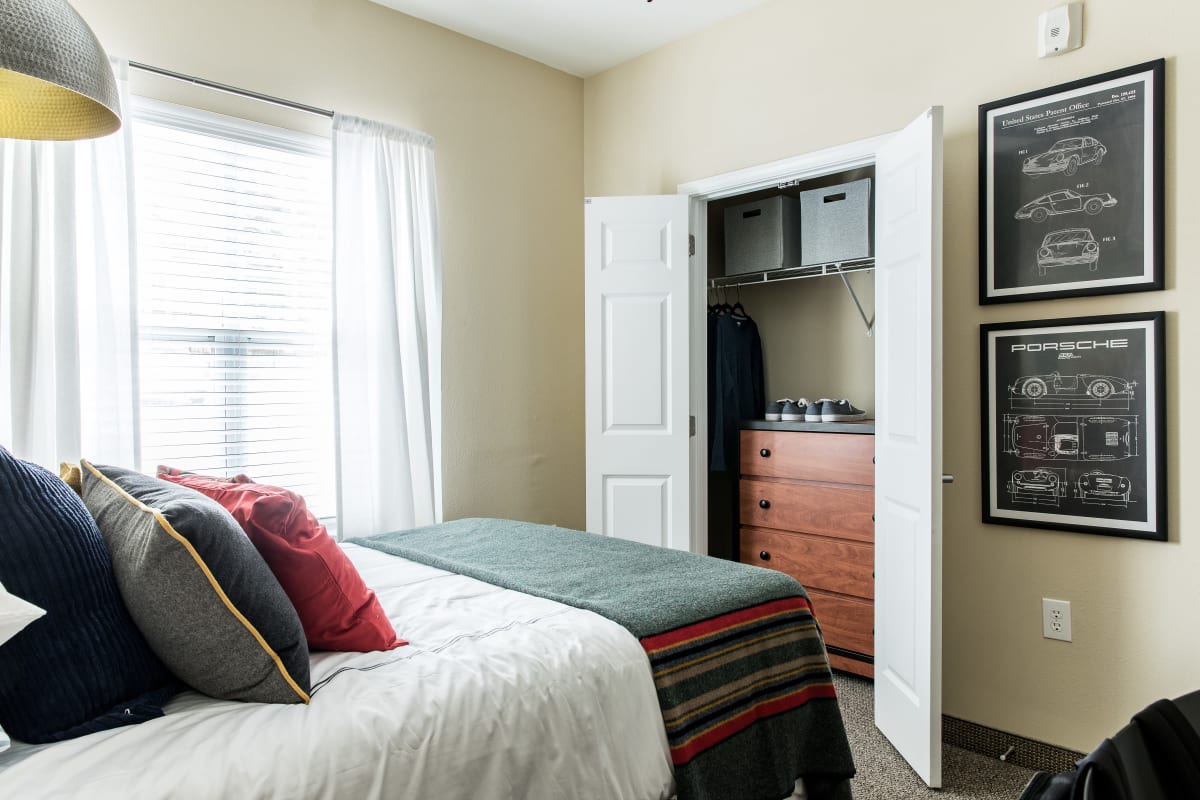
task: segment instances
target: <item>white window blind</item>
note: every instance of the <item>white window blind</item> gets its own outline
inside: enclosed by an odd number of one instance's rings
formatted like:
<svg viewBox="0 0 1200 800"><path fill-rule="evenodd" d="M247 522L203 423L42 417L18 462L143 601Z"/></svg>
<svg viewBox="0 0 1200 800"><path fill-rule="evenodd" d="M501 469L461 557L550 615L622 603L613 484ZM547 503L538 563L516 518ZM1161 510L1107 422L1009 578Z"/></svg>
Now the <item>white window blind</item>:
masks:
<svg viewBox="0 0 1200 800"><path fill-rule="evenodd" d="M140 358L141 468L147 472L162 464L211 475L247 474L256 481L284 486L303 495L314 514L331 517L335 512L333 433L331 288L332 200L329 140L217 115L136 98L133 120Z"/></svg>

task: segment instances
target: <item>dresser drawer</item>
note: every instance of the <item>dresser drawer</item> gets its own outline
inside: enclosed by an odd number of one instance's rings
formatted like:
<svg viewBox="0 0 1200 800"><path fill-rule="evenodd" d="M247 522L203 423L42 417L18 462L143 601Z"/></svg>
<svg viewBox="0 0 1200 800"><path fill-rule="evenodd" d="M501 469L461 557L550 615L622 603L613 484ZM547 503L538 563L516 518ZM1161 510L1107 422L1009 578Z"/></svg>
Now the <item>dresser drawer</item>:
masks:
<svg viewBox="0 0 1200 800"><path fill-rule="evenodd" d="M873 598L874 549L872 545L846 540L832 539L795 533L787 533L744 527L740 533L740 560L744 563L776 569L792 576L808 589L821 589L869 599Z"/></svg>
<svg viewBox="0 0 1200 800"><path fill-rule="evenodd" d="M872 488L745 479L739 482L740 523L744 525L790 531L808 532L873 542L874 492Z"/></svg>
<svg viewBox="0 0 1200 800"><path fill-rule="evenodd" d="M742 475L785 478L802 480L874 486L874 436L870 434L855 434L753 430L742 430L741 434L740 469Z"/></svg>
<svg viewBox="0 0 1200 800"><path fill-rule="evenodd" d="M826 645L868 655L874 655L873 639L874 613L872 603L865 601L831 595L819 590L808 590L815 617L821 628Z"/></svg>

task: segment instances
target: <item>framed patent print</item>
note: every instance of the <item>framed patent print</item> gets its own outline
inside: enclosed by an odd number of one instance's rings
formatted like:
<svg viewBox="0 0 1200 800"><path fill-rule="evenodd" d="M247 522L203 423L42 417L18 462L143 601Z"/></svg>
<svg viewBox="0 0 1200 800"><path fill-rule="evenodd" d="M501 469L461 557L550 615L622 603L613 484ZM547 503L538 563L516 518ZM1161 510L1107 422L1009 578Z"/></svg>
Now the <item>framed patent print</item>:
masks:
<svg viewBox="0 0 1200 800"><path fill-rule="evenodd" d="M1161 540L1166 540L1166 462L1164 425L1163 312L981 325L983 522Z"/></svg>
<svg viewBox="0 0 1200 800"><path fill-rule="evenodd" d="M1164 60L1160 60L984 105L979 108L980 257L980 304L1163 289L1163 98Z"/></svg>

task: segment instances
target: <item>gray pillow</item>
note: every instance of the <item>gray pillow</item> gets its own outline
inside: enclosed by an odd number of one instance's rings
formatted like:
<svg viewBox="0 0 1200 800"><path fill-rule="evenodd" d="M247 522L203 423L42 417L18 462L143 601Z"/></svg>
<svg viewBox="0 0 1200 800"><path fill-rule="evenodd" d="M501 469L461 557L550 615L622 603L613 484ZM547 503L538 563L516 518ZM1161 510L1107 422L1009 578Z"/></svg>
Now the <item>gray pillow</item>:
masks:
<svg viewBox="0 0 1200 800"><path fill-rule="evenodd" d="M309 653L300 618L274 575L232 516L215 502L193 490L126 469L82 462L83 501L96 521L111 554L118 586L132 617L155 653L179 678L202 693L221 699L278 703L309 702Z"/></svg>

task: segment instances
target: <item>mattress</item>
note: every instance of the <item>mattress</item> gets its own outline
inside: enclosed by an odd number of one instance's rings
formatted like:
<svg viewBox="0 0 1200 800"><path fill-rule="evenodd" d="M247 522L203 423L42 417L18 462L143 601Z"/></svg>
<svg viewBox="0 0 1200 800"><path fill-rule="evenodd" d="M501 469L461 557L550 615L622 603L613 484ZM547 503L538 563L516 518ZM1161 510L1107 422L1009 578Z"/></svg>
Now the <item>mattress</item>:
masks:
<svg viewBox="0 0 1200 800"><path fill-rule="evenodd" d="M313 701L308 706L251 704L216 700L188 691L171 700L162 719L51 745L20 745L0 754L0 797L180 798L406 798L667 800L672 794L672 766L646 652L627 630L599 615L346 543L343 547L410 646L383 653L313 653L312 658Z"/></svg>

